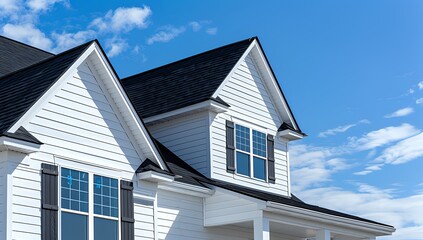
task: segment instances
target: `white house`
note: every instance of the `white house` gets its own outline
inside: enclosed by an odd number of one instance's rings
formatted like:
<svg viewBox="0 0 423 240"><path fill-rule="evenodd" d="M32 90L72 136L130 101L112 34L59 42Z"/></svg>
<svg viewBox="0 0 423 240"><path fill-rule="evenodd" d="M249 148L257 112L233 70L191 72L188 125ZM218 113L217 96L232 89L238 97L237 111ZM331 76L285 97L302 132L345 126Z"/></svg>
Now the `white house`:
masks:
<svg viewBox="0 0 423 240"><path fill-rule="evenodd" d="M95 40L56 55L32 47L0 36L0 239L49 240L121 240L144 239L250 239L295 240L299 239L334 240L374 239L378 236L389 235L396 231L392 226L308 204L295 197L290 190L288 142L305 137L296 121L257 38L248 39L215 49L120 80L97 40Z"/></svg>

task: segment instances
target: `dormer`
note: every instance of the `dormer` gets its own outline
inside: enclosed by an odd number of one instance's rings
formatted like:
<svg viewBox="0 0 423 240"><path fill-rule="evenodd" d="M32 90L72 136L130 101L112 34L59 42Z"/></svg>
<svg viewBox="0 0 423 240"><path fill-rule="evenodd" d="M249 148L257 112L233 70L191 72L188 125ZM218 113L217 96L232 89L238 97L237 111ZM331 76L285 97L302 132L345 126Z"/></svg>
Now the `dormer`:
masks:
<svg viewBox="0 0 423 240"><path fill-rule="evenodd" d="M263 51L258 39L255 37L218 48L123 79L122 83L137 111L155 138L195 169L210 178L234 183L244 186L274 193L285 196L290 196L288 142L304 137L293 115Z"/></svg>

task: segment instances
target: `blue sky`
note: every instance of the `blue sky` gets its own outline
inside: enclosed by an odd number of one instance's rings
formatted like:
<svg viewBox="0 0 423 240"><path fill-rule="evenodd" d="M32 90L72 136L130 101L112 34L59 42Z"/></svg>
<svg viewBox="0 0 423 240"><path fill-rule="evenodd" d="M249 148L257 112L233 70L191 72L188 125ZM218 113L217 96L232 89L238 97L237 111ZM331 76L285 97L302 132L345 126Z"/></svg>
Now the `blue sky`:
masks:
<svg viewBox="0 0 423 240"><path fill-rule="evenodd" d="M59 52L94 38L99 39L120 76L124 77L204 51L253 36L258 36L300 126L310 136L291 145L290 151L293 192L308 202L358 215L393 225L397 228L396 235L382 239L423 239L423 27L423 1L250 1L246 0L228 1L85 1L63 0L1 0L0 5L0 30L1 34L53 52Z"/></svg>

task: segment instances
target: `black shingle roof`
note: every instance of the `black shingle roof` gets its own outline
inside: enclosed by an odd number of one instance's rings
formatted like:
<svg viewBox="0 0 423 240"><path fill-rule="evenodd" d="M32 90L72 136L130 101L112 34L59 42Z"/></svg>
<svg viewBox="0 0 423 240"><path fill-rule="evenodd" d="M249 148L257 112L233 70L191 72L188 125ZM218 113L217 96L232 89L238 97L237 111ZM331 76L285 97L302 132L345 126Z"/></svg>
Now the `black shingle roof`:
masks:
<svg viewBox="0 0 423 240"><path fill-rule="evenodd" d="M211 185L242 194L251 197L265 201L268 201L305 209L327 214L370 223L385 226L392 227L392 226L380 223L352 215L305 203L295 196L286 197L262 191L219 180L210 179L200 173L185 162L156 140L155 140L159 150L162 155L164 160L172 173L176 175L175 180L181 182L198 186L207 187L207 185Z"/></svg>
<svg viewBox="0 0 423 240"><path fill-rule="evenodd" d="M29 66L36 63L53 56L53 54L47 52L25 44L16 41L2 36L0 36L0 77L10 73Z"/></svg>
<svg viewBox="0 0 423 240"><path fill-rule="evenodd" d="M255 38L251 38L224 46L168 64L121 80L122 84L130 98L136 110L140 116L144 118L167 112L207 100L209 100L220 85Z"/></svg>
<svg viewBox="0 0 423 240"><path fill-rule="evenodd" d="M6 75L0 78L0 135L4 135L9 128L40 98L81 55L93 41L92 41L79 46L34 64L30 66Z"/></svg>

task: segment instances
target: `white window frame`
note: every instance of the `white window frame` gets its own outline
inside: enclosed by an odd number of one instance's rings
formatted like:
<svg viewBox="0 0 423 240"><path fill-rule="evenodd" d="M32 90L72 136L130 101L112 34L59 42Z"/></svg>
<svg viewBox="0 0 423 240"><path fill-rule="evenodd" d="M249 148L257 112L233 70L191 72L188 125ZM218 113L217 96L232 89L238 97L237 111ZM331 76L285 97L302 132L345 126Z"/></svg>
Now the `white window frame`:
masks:
<svg viewBox="0 0 423 240"><path fill-rule="evenodd" d="M88 240L94 240L94 219L95 217L112 220L116 220L118 227L118 240L121 240L121 221L120 223L121 215L121 209L120 202L121 198L120 193L120 181L121 179L114 176L106 175L102 173L94 172L89 171L71 166L59 166L58 188L58 203L59 207L58 222L58 239L60 240L62 235L61 234L62 226L61 221L62 217L61 216L62 212L64 212L82 215L88 216L88 224L87 228L88 234ZM62 168L84 172L88 174L88 212L84 212L63 208L62 209L61 202L61 194ZM94 213L94 175L116 179L118 183L118 216L114 217L106 216Z"/></svg>
<svg viewBox="0 0 423 240"><path fill-rule="evenodd" d="M267 154L268 156L267 149L267 135L266 131L261 131L254 128L250 126L242 124L234 123L234 131L235 147L235 173L236 175L244 177L248 177L259 181L268 182L268 167ZM250 137L249 141L250 143L250 152L246 152L242 150L237 148L237 139L236 126L239 126L244 127L249 129L249 133ZM261 133L265 135L265 157L257 155L253 153L253 130ZM249 155L249 159L250 171L248 176L246 175L241 174L237 172L237 156L236 151ZM254 157L260 158L261 159L265 161L265 179L262 179L254 177Z"/></svg>

